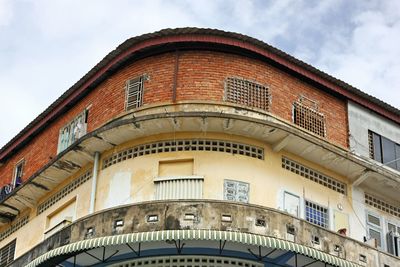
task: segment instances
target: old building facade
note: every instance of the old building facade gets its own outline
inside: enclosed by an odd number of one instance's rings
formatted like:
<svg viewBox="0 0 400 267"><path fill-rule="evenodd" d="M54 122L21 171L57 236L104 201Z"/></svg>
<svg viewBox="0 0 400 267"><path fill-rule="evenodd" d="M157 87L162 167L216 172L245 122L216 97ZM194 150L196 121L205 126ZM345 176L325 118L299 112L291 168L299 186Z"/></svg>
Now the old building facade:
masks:
<svg viewBox="0 0 400 267"><path fill-rule="evenodd" d="M400 126L399 110L260 41L239 34L207 29L183 28L147 34L127 40L107 56L0 150L0 266L221 266L398 266L400 253Z"/></svg>

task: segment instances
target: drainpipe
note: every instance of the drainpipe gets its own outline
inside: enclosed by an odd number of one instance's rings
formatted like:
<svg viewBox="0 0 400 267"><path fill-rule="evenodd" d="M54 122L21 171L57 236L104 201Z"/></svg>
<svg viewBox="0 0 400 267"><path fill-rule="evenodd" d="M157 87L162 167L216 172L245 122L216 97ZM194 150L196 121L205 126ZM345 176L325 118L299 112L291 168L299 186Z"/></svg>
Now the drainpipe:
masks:
<svg viewBox="0 0 400 267"><path fill-rule="evenodd" d="M97 185L97 178L99 162L100 154L99 152L95 152L94 157L94 162L92 174L92 186L91 190L90 201L89 214L91 214L94 212L95 200Z"/></svg>

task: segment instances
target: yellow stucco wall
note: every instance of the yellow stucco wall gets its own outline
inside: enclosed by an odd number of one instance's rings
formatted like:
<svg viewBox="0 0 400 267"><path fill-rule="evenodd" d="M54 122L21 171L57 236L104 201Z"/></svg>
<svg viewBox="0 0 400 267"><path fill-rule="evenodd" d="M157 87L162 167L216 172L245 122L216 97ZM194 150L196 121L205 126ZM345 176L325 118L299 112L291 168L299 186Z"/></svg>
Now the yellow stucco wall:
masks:
<svg viewBox="0 0 400 267"><path fill-rule="evenodd" d="M250 183L249 203L275 208L282 209L282 193L286 191L300 196L302 201L307 199L329 208L331 215L339 203L343 206L343 213L351 214L352 210L349 200L350 196L345 196L300 176L281 168L281 159L283 155L346 183L346 179L316 165L284 152L273 152L270 146L261 142L232 135L212 133L180 133L174 135L168 134L149 137L128 142L102 154L101 161L110 154L133 146L159 140L170 140L176 138L192 139L197 138L228 140L263 147L266 159L262 160L240 155L235 155L222 152L202 152L198 151L182 152L171 152L147 155L123 161L103 170L100 164L95 205L95 212L118 205L154 200L155 194L154 178L158 176L159 161L182 160L193 160L193 175L204 177L203 198L223 200L224 179L236 180ZM72 199L76 198L76 209L75 220L88 214L89 208L91 185L90 179L56 203L40 215L36 215L36 209L32 210L29 223L1 242L0 247L17 238L16 253L14 257L18 257L43 240L49 215L59 212L61 207L66 206ZM55 189L47 198L92 167L87 165L85 169L74 175Z"/></svg>

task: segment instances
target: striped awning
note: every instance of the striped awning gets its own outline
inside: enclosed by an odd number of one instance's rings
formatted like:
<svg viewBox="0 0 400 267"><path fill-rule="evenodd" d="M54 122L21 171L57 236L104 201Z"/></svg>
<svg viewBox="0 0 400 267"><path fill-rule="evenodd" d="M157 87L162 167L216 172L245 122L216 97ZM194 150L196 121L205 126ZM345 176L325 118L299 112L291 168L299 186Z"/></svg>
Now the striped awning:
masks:
<svg viewBox="0 0 400 267"><path fill-rule="evenodd" d="M245 244L245 245L258 246L295 252L329 264L334 266L347 267L359 267L360 265L303 245L280 239L261 235L246 233L211 230L165 230L163 231L158 231L134 233L110 236L94 238L80 241L59 247L48 252L35 259L26 266L29 267L34 267L52 258L63 255L103 247L127 244L173 240L195 240L224 241Z"/></svg>

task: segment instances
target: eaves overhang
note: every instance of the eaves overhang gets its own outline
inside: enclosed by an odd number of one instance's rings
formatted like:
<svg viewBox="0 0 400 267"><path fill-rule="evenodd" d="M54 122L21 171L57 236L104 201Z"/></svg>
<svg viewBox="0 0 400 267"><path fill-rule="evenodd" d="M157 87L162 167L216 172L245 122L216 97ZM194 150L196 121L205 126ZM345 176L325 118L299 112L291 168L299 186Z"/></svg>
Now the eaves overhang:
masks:
<svg viewBox="0 0 400 267"><path fill-rule="evenodd" d="M53 121L64 111L81 98L85 96L93 88L95 84L103 80L122 66L131 58L138 55L141 51L156 50L168 45L175 44L212 44L220 50L222 45L227 48L238 48L244 51L248 51L277 64L325 88L336 95L340 95L374 111L395 122L400 124L400 110L393 107L376 98L365 93L360 90L321 71L257 39L236 33L212 29L186 28L180 28L176 29L167 29L157 32L143 35L129 39L123 43L110 53L84 76L53 103L10 141L0 149L0 162L4 162L5 159L24 145L33 136L39 133L45 126ZM212 49L211 45L206 49Z"/></svg>
<svg viewBox="0 0 400 267"><path fill-rule="evenodd" d="M373 189L376 194L384 195L398 202L399 200L398 193L400 189L400 175L396 172L376 164L372 164L369 160L360 157L339 146L334 145L321 138L294 125L260 110L251 109L236 105L229 104L198 102L200 103L187 103L158 105L143 108L134 112L127 113L109 122L103 126L81 138L30 177L24 184L17 188L0 202L0 214L16 216L25 209L35 207L40 199L46 195L65 180L84 168L89 168L93 160L95 152L104 152L132 140L139 140L144 137L167 133L191 132L202 133L221 133L258 140L271 146L275 152L285 151L319 165L347 178L350 185L367 171L371 177L362 184ZM1 224L7 223L6 219Z"/></svg>

